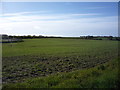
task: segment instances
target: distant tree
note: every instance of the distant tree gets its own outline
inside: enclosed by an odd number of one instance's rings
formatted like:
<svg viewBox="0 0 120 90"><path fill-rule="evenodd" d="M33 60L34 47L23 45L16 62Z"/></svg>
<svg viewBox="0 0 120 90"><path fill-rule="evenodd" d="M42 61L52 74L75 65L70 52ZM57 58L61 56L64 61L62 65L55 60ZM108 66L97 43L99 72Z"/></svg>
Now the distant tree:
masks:
<svg viewBox="0 0 120 90"><path fill-rule="evenodd" d="M86 36L86 39L93 39L93 36L88 36L90 35Z"/></svg>
<svg viewBox="0 0 120 90"><path fill-rule="evenodd" d="M111 40L113 39L113 36L109 36L108 39Z"/></svg>
<svg viewBox="0 0 120 90"><path fill-rule="evenodd" d="M31 39L33 37L30 35L28 35L27 38Z"/></svg>
<svg viewBox="0 0 120 90"><path fill-rule="evenodd" d="M33 38L36 38L35 34L34 36L33 34Z"/></svg>
<svg viewBox="0 0 120 90"><path fill-rule="evenodd" d="M42 38L45 36L40 35L37 37Z"/></svg>

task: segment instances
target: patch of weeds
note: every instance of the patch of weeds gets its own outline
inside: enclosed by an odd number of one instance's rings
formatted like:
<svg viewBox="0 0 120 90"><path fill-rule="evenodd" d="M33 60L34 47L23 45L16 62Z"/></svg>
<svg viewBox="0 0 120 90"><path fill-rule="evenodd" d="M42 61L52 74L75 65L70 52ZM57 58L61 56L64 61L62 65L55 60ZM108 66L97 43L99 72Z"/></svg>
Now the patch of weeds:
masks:
<svg viewBox="0 0 120 90"><path fill-rule="evenodd" d="M98 70L105 70L106 69L104 65L100 65L98 68Z"/></svg>

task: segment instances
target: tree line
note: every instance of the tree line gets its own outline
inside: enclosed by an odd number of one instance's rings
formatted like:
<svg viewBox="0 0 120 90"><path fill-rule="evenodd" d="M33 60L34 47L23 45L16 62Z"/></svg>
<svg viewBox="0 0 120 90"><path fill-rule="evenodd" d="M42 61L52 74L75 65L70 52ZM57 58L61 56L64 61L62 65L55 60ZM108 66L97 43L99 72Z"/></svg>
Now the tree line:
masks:
<svg viewBox="0 0 120 90"><path fill-rule="evenodd" d="M22 36L17 36L13 35L15 36L9 35L9 38L13 38L24 39L28 39L41 38L70 38L83 39L97 40L105 40L103 39L110 40L115 40L120 41L120 37L106 36L89 36L91 35L86 36L74 37L60 37L50 36L46 36L38 35L40 36L32 35L34 36L30 35L24 36L26 35Z"/></svg>

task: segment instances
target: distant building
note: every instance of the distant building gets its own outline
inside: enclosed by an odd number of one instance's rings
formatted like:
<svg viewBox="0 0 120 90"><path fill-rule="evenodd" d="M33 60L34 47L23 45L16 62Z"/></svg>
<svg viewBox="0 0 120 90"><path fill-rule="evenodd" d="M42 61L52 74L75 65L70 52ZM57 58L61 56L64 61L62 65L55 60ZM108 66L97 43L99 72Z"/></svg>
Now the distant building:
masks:
<svg viewBox="0 0 120 90"><path fill-rule="evenodd" d="M9 36L6 34L0 34L0 37L3 39L9 39Z"/></svg>
<svg viewBox="0 0 120 90"><path fill-rule="evenodd" d="M6 34L0 34L0 40L1 38L0 43L7 43L16 42L20 42L24 40L16 38L11 38Z"/></svg>

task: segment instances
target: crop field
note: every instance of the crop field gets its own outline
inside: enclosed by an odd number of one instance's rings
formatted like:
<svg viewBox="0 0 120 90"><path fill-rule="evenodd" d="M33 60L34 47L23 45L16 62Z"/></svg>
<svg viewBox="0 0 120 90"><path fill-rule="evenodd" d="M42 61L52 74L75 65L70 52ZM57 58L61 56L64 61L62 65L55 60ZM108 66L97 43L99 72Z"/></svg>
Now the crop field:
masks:
<svg viewBox="0 0 120 90"><path fill-rule="evenodd" d="M118 56L118 41L104 40L94 40L74 39L54 38L43 38L41 39L24 39L24 42L12 43L3 43L2 46L2 72L3 78L2 76L3 82L3 87L5 88L10 87L15 88L13 87L21 88L19 87L44 88L50 88L54 87L63 88L67 87L70 88L91 87L90 83L92 82L87 82L90 84L85 83L90 80L88 79L97 80L94 75L99 76L100 72L105 74L100 74L104 76L97 77L99 78L101 77L104 82L105 77L111 73L114 75L108 78L112 80L112 81L116 80L115 75L117 75L117 64L116 64ZM85 79L83 80L85 81L80 83L80 78L81 80ZM108 85L104 84L109 87L110 84L107 83L107 84ZM82 76L79 74L83 73L84 75ZM92 72L93 76L91 79L91 74ZM95 84L95 88L96 86L100 87L100 86ZM110 87L118 87L114 85ZM62 79L60 75L64 76ZM101 69L104 71L99 71ZM98 72L96 70L97 67L98 71ZM100 83L101 87L103 86ZM105 73L107 72L108 74Z"/></svg>

